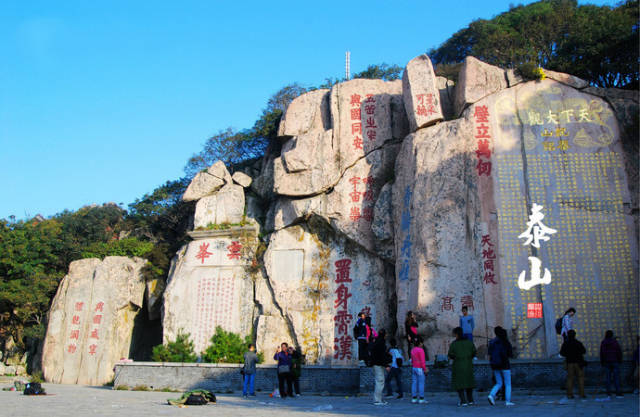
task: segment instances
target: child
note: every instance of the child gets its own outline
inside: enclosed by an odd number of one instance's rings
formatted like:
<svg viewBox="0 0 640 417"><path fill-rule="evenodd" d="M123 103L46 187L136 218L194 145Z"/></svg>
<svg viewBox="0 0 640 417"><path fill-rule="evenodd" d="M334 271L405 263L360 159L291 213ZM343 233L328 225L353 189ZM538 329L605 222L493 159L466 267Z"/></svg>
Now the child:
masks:
<svg viewBox="0 0 640 417"><path fill-rule="evenodd" d="M463 332L463 338L473 342L473 332L475 325L473 316L468 314L468 307L463 305L462 310L462 316L460 316L460 326Z"/></svg>
<svg viewBox="0 0 640 417"><path fill-rule="evenodd" d="M413 348L411 351L412 375L412 403L420 403L422 404L426 402L424 398L424 390L425 376L428 371L426 367L425 354L418 341L416 340Z"/></svg>

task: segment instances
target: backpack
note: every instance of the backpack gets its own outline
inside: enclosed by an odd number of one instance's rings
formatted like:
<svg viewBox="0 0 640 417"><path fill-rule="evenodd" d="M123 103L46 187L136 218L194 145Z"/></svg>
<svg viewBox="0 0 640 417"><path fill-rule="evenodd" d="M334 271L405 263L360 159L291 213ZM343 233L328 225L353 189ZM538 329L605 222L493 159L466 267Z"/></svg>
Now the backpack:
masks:
<svg viewBox="0 0 640 417"><path fill-rule="evenodd" d="M563 317L561 317L557 319L555 323L555 328L556 334L560 335L562 333L563 321Z"/></svg>
<svg viewBox="0 0 640 417"><path fill-rule="evenodd" d="M505 347L500 340L494 340L490 345L489 349L490 359L490 364L493 366L503 366L507 355Z"/></svg>
<svg viewBox="0 0 640 417"><path fill-rule="evenodd" d="M43 389L42 388L40 383L35 382L33 383L27 383L23 392L24 395L44 395L45 393Z"/></svg>
<svg viewBox="0 0 640 417"><path fill-rule="evenodd" d="M195 394L191 394L186 400L185 405L205 405L208 403L208 399L202 394L199 393Z"/></svg>

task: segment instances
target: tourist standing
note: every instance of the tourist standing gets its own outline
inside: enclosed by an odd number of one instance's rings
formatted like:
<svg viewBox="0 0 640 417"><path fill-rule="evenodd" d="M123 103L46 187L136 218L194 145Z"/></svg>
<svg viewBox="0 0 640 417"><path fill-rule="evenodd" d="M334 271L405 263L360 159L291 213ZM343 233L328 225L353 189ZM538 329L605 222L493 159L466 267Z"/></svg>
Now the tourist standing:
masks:
<svg viewBox="0 0 640 417"><path fill-rule="evenodd" d="M473 390L475 383L473 372L473 358L476 354L476 349L473 343L468 339L463 337L463 332L461 327L457 327L452 331L456 339L450 346L448 356L453 360L452 369L452 386L459 396L459 406L473 405Z"/></svg>
<svg viewBox="0 0 640 417"><path fill-rule="evenodd" d="M372 324L372 320L370 316L368 314L365 318L365 322L367 331L367 339L368 343L370 343L378 337L378 333L375 330Z"/></svg>
<svg viewBox="0 0 640 417"><path fill-rule="evenodd" d="M582 398L586 398L584 391L584 367L586 364L584 357L586 350L583 344L576 339L576 334L575 330L569 330L567 333L567 339L562 345L560 355L566 358L567 372L567 398L571 399L574 398L573 389L574 380L577 379L578 382L579 394Z"/></svg>
<svg viewBox="0 0 640 417"><path fill-rule="evenodd" d="M288 344L283 342L277 349L273 359L277 361L277 367L279 387L280 396L285 399L288 395L292 398L293 394L291 368L292 362L288 350ZM288 389L285 392L285 381Z"/></svg>
<svg viewBox="0 0 640 417"><path fill-rule="evenodd" d="M415 342L418 337L418 324L415 315L412 311L408 311L406 316L405 323L405 332L407 340L407 352L410 358L412 349L415 345Z"/></svg>
<svg viewBox="0 0 640 417"><path fill-rule="evenodd" d="M417 338L414 341L414 346L411 351L412 379L412 403L425 403L424 395L425 377L428 371L426 366L425 353Z"/></svg>
<svg viewBox="0 0 640 417"><path fill-rule="evenodd" d="M567 310L563 316L562 321L562 327L561 334L563 338L563 342L567 342L568 333L570 330L574 330L573 323L573 318L576 312L575 308L572 307Z"/></svg>
<svg viewBox="0 0 640 417"><path fill-rule="evenodd" d="M358 345L358 358L360 362L360 366L365 365L365 361L367 356L367 347L368 343L367 338L367 326L365 320L366 316L364 312L360 312L356 323L353 330L354 337L357 341Z"/></svg>
<svg viewBox="0 0 640 417"><path fill-rule="evenodd" d="M387 394L387 397L393 397L393 394L391 386L391 381L395 379L397 387L398 394L397 399L403 398L403 391L401 377L401 367L404 361L401 353L397 346L397 343L395 339L390 339L390 348L389 353L391 356L391 364L387 375L385 381L385 386Z"/></svg>
<svg viewBox="0 0 640 417"><path fill-rule="evenodd" d="M247 395L255 396L255 392L254 388L255 384L256 364L258 362L258 358L255 351L255 344L248 344L248 351L244 353L243 380L243 397L247 398Z"/></svg>
<svg viewBox="0 0 640 417"><path fill-rule="evenodd" d="M292 369L291 369L293 385L294 391L296 396L301 396L299 380L301 375L302 360L302 356L299 349L294 349L293 347L289 347L289 353L291 357L292 365Z"/></svg>
<svg viewBox="0 0 640 417"><path fill-rule="evenodd" d="M622 394L620 388L620 365L622 361L622 351L619 344L615 338L612 330L607 330L605 333L605 338L602 340L600 348L600 360L601 364L606 370L606 389L608 397L612 395L611 386L615 385L616 397L622 398Z"/></svg>
<svg viewBox="0 0 640 417"><path fill-rule="evenodd" d="M459 323L463 333L463 337L473 342L473 331L475 327L475 323L474 320L473 315L468 314L468 307L463 305L462 310L462 316L460 316Z"/></svg>
<svg viewBox="0 0 640 417"><path fill-rule="evenodd" d="M371 349L371 360L373 367L375 380L374 397L374 405L386 405L387 403L382 400L382 396L385 380L385 370L389 365L391 361L391 356L387 352L385 340L386 331L382 328L373 342Z"/></svg>
<svg viewBox="0 0 640 417"><path fill-rule="evenodd" d="M490 341L488 351L490 358L490 365L493 371L496 383L488 396L488 401L494 406L496 395L503 385L505 388L505 406L512 406L515 404L511 402L511 378L509 358L513 357L513 351L512 346L508 339L506 330L499 326L494 329L496 337Z"/></svg>

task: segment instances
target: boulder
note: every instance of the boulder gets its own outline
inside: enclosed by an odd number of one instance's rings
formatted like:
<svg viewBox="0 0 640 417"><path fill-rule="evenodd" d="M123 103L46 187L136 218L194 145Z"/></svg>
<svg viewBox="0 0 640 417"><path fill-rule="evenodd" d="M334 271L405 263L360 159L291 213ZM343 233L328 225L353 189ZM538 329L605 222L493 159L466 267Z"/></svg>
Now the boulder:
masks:
<svg viewBox="0 0 640 417"><path fill-rule="evenodd" d="M431 61L427 55L423 54L411 60L406 66L403 74L402 83L403 102L407 115L411 132L443 120L443 112L441 107L440 92L436 80L436 76Z"/></svg>
<svg viewBox="0 0 640 417"><path fill-rule="evenodd" d="M485 63L471 56L467 56L460 71L458 81L456 85L456 92L454 109L455 115L460 115L465 108L485 97L508 87L504 71L500 68Z"/></svg>
<svg viewBox="0 0 640 417"><path fill-rule="evenodd" d="M326 191L336 183L340 176L340 172L336 155L332 145L332 131L316 130L288 140L283 146L282 156L274 160L274 189L277 194L289 196L306 196L318 194Z"/></svg>
<svg viewBox="0 0 640 417"><path fill-rule="evenodd" d="M27 374L26 365L16 365L15 368L15 375L20 376L28 375Z"/></svg>
<svg viewBox="0 0 640 417"><path fill-rule="evenodd" d="M5 367L4 363L0 362L0 375L4 375L8 373L6 370L6 365Z"/></svg>
<svg viewBox="0 0 640 417"><path fill-rule="evenodd" d="M52 303L43 351L42 365L45 379L50 382L68 384L101 385L112 380L114 364L121 358L128 358L135 317L142 306L145 289L145 282L141 272L147 261L141 258L107 257L102 261L94 258L75 261L70 264L68 273L61 282Z"/></svg>
<svg viewBox="0 0 640 417"><path fill-rule="evenodd" d="M196 201L219 190L225 183L224 180L214 176L205 171L197 173L187 188L182 198L185 201Z"/></svg>
<svg viewBox="0 0 640 417"><path fill-rule="evenodd" d="M13 376L17 375L17 367L14 365L8 365L4 366L4 375L9 375Z"/></svg>
<svg viewBox="0 0 640 417"><path fill-rule="evenodd" d="M217 161L207 169L207 173L219 179L223 180L225 184L232 184L232 177L225 165L222 161Z"/></svg>
<svg viewBox="0 0 640 417"><path fill-rule="evenodd" d="M217 326L243 336L251 334L253 319L253 281L247 267L251 261L250 255L255 249L255 227L241 229L215 230L191 233L196 239L181 248L172 261L164 297L164 304L162 321L164 342L173 341L180 332L188 333L194 343L195 351L199 354L207 348Z"/></svg>
<svg viewBox="0 0 640 417"><path fill-rule="evenodd" d="M585 88L589 86L588 82L578 77L569 74L553 71L546 69L542 69L546 77L576 89L581 89Z"/></svg>
<svg viewBox="0 0 640 417"><path fill-rule="evenodd" d="M325 130L330 129L331 120L329 114L329 89L318 89L301 95L294 99L288 106L279 125L278 136L283 137L290 137L299 136L313 130Z"/></svg>
<svg viewBox="0 0 640 417"><path fill-rule="evenodd" d="M244 191L241 186L234 184L227 184L215 194L201 198L196 205L194 220L194 229L205 229L211 224L215 225L241 223L244 217L245 209L245 202Z"/></svg>
<svg viewBox="0 0 640 417"><path fill-rule="evenodd" d="M232 179L235 183L243 187L243 188L247 188L251 185L252 179L250 176L240 171L238 171L233 174Z"/></svg>
<svg viewBox="0 0 640 417"><path fill-rule="evenodd" d="M376 328L390 328L391 322L385 300L389 295L391 281L381 260L349 244L347 240L336 235L324 220L312 219L305 225L289 227L275 232L270 236L268 249L264 257L270 290L256 291L256 299L262 305L274 305L279 309L259 317L258 346L274 346L274 342L290 340L298 344L306 356L307 363L330 364L354 364L357 360L357 345L352 338L352 330L357 313L364 309L370 312ZM286 325L292 333L291 339L277 340L270 335L277 335L281 339L287 336Z"/></svg>

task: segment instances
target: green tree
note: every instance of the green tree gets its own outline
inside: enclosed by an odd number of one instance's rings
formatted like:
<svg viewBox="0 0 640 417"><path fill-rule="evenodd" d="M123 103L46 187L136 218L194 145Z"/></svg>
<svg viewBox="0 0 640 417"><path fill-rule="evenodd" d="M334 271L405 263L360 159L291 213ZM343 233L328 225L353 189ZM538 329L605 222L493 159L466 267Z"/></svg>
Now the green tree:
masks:
<svg viewBox="0 0 640 417"><path fill-rule="evenodd" d="M217 326L214 334L210 340L210 344L202 354L202 358L204 362L213 363L243 363L244 359L243 355L248 349L248 344L252 342L250 336L245 336L244 340L236 333L226 331L219 326ZM261 352L256 354L258 355L258 363L264 362L264 356Z"/></svg>
<svg viewBox="0 0 640 417"><path fill-rule="evenodd" d="M508 11L488 20L481 19L473 21L469 26L457 32L437 48L427 52L439 69L444 64L455 64L463 61L465 57L471 55L483 61L505 68L517 68L525 64L533 64L552 70L567 72L585 79L594 85L604 87L638 88L638 0L628 0L615 7L586 5L579 6L575 0L543 0L524 6L514 6Z"/></svg>
<svg viewBox="0 0 640 417"><path fill-rule="evenodd" d="M165 344L155 346L152 350L152 361L157 362L174 362L189 363L196 362L197 356L194 351L194 343L190 339L190 333L180 333L176 337L176 339Z"/></svg>
<svg viewBox="0 0 640 417"><path fill-rule="evenodd" d="M383 64L370 65L364 70L360 72L356 73L352 75L352 79L381 79L386 81L390 81L400 79L402 75L403 68L397 65L389 65L385 63L381 63Z"/></svg>

